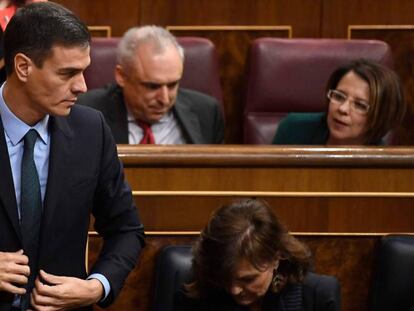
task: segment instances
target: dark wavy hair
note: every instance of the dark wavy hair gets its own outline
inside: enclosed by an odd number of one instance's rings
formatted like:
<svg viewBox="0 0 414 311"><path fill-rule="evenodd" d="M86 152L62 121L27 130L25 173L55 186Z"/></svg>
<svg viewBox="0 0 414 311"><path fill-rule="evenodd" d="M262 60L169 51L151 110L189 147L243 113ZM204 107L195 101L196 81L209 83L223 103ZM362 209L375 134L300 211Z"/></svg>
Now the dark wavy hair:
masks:
<svg viewBox="0 0 414 311"><path fill-rule="evenodd" d="M367 116L367 129L364 139L364 144L370 145L375 144L391 130L398 126L404 118L407 108L407 103L405 102L404 95L400 80L396 73L392 70L378 63L365 59L358 59L344 66L338 68L331 74L326 87L326 93L331 89L335 89L343 77L350 72L354 73L369 84L369 99L370 109ZM326 103L330 104L328 98Z"/></svg>
<svg viewBox="0 0 414 311"><path fill-rule="evenodd" d="M49 56L54 46L59 45L66 47L88 47L90 43L90 34L85 24L76 16L72 12L60 5L52 2L38 2L20 8L12 18L8 24L4 36L4 42L5 64L7 76L14 72L14 57L19 53L23 53L33 61L37 67L41 68L45 59Z"/></svg>
<svg viewBox="0 0 414 311"><path fill-rule="evenodd" d="M237 262L242 259L248 260L252 265L258 269L278 259L280 260L278 273L285 278L286 282L301 282L309 267L311 256L306 246L293 237L279 221L268 205L262 200L240 200L224 206L214 212L193 248L193 262L194 282L186 285L186 289L188 297L207 297L210 293L224 290L229 287Z"/></svg>

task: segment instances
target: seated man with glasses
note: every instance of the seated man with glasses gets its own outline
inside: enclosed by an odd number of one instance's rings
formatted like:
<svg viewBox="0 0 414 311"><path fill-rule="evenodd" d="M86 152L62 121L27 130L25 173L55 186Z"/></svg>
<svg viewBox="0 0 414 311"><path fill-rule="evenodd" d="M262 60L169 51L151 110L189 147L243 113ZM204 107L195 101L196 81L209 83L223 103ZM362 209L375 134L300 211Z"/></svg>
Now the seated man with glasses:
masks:
<svg viewBox="0 0 414 311"><path fill-rule="evenodd" d="M383 145L383 137L403 120L407 108L404 100L402 88L398 76L390 69L368 60L360 59L337 69L332 73L327 83L326 112L316 113L291 113L281 122L273 140L273 144L324 145Z"/></svg>
<svg viewBox="0 0 414 311"><path fill-rule="evenodd" d="M117 65L115 69L115 76L116 84L111 84L101 89L93 90L79 97L78 103L92 107L101 111L111 129L117 144L219 144L223 142L224 132L224 123L221 109L218 103L214 98L198 92L180 88L179 83L183 73L184 51L173 35L163 28L155 26L133 27L124 34L119 44L117 51Z"/></svg>

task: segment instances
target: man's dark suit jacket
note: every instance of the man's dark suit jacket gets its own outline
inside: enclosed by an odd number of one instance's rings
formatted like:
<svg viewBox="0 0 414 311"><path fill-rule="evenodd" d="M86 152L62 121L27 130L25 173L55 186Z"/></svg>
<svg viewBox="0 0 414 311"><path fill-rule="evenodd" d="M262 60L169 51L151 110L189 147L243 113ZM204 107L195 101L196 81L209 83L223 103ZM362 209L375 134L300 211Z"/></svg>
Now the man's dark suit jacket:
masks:
<svg viewBox="0 0 414 311"><path fill-rule="evenodd" d="M224 137L224 123L221 108L215 99L199 92L183 89L179 89L176 102L172 109L189 142L193 144L222 144ZM127 112L123 97L122 89L117 85L111 84L101 89L92 90L79 96L77 104L89 106L102 112L107 122L111 129L117 144L128 144L128 131Z"/></svg>
<svg viewBox="0 0 414 311"><path fill-rule="evenodd" d="M50 117L49 125L51 136L49 163L49 170L46 193L44 201L39 250L39 268L56 275L69 276L85 279L87 275L85 264L85 254L89 223L91 212L95 218L95 229L105 240L99 257L89 273L102 273L109 281L111 288L110 294L100 305L105 306L110 304L118 294L128 274L133 268L144 242L144 234L143 227L139 220L130 189L124 180L123 168L118 158L115 143L101 113L89 108L75 105L68 117ZM17 206L10 164L3 126L0 120L0 252L15 252L22 248L22 240L18 217ZM14 296L0 291L0 310L9 310Z"/></svg>

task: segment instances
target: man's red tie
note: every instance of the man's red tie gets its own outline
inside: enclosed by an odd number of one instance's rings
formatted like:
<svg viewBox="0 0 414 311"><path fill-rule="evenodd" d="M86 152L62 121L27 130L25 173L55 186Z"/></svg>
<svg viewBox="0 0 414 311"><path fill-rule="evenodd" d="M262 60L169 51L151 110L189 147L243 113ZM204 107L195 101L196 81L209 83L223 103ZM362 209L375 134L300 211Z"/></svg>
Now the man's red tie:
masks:
<svg viewBox="0 0 414 311"><path fill-rule="evenodd" d="M143 137L140 142L140 144L155 144L155 140L154 137L150 124L146 123L147 122L137 121L138 125L142 128L143 132Z"/></svg>

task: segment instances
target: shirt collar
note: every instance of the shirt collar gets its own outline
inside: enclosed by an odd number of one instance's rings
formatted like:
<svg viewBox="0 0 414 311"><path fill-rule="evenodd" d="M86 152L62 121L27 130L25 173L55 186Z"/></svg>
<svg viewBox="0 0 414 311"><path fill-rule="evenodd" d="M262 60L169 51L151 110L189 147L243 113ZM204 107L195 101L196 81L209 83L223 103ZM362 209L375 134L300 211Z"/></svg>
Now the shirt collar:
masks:
<svg viewBox="0 0 414 311"><path fill-rule="evenodd" d="M6 82L0 87L0 117L1 117L5 133L9 138L12 144L15 145L20 142L27 132L32 128L36 130L44 144L47 144L49 140L49 133L48 129L49 115L47 115L35 125L32 127L28 125L18 118L8 107L4 100L3 92Z"/></svg>
<svg viewBox="0 0 414 311"><path fill-rule="evenodd" d="M172 117L172 111L170 110L165 114L164 114L160 120L153 124L159 124L166 123L170 121ZM130 122L134 122L136 121L134 117L131 112L127 108L127 120Z"/></svg>

